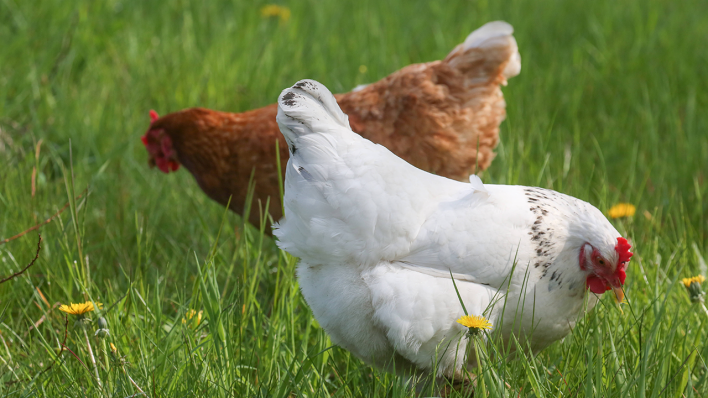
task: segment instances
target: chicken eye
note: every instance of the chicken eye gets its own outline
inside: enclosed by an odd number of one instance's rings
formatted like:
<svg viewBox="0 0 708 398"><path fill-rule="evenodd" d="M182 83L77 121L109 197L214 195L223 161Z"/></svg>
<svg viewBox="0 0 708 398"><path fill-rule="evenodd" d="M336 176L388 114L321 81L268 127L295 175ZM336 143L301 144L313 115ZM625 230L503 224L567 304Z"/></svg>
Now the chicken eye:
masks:
<svg viewBox="0 0 708 398"><path fill-rule="evenodd" d="M605 261L604 260L600 258L601 259L598 259L599 264L604 266L605 265Z"/></svg>

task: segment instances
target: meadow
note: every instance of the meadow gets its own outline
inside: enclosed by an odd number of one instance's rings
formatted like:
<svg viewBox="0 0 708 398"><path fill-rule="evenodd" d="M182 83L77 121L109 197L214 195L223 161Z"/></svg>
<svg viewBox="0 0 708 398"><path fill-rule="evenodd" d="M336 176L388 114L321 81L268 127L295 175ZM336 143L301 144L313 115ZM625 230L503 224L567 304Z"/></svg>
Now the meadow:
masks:
<svg viewBox="0 0 708 398"><path fill-rule="evenodd" d="M37 261L26 272L0 285L0 395L18 397L136 396L141 390L149 397L415 397L404 379L375 370L333 345L313 317L294 279L295 259L278 250L273 240L205 197L187 171L165 175L147 166L147 155L139 139L148 127L150 108L161 114L195 106L239 112L273 103L281 90L302 78L317 79L336 93L379 79L408 64L440 59L482 23L500 18L513 24L522 59L522 71L504 90L508 112L494 162L482 175L483 182L547 187L588 201L604 211L620 201L636 205L636 215L612 221L635 248L625 284L628 302L620 313L607 294L570 335L535 356L492 357L481 370L490 397L708 397L706 313L690 299L680 279L707 273L708 243L708 51L708 10L704 1L515 0L509 1L282 1L290 15L262 17L262 1L5 1L0 2L0 208L0 279L29 265L37 250L37 230L10 241L5 240L51 217L68 203L65 211L40 229L42 242ZM105 303L102 310L90 313L91 324L59 311L57 305L88 300ZM106 319L109 334L101 339L94 337L100 315ZM98 366L94 371L84 332Z"/></svg>

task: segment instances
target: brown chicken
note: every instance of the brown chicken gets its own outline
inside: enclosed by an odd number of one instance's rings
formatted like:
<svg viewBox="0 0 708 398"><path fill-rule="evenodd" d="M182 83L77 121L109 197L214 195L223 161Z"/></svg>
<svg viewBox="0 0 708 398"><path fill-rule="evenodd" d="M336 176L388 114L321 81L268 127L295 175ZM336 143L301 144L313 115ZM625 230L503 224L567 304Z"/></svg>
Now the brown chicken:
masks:
<svg viewBox="0 0 708 398"><path fill-rule="evenodd" d="M505 118L505 103L500 87L520 72L520 58L512 26L501 21L486 24L472 33L443 60L408 66L375 83L335 96L342 110L348 115L351 128L364 137L387 148L414 166L452 179L463 180L476 171L486 169L494 157L493 150L498 143L499 125ZM142 139L149 153L151 165L166 173L177 170L181 163L190 171L203 191L212 199L226 206L231 197L230 208L239 213L243 212L251 176L255 184L250 221L256 226L260 225L261 211L270 197L268 212L276 220L282 216L275 141L279 141L281 171L283 176L288 157L288 149L276 122L277 104L273 105L242 113L228 113L199 108L192 108L159 117L151 110L151 125Z"/></svg>

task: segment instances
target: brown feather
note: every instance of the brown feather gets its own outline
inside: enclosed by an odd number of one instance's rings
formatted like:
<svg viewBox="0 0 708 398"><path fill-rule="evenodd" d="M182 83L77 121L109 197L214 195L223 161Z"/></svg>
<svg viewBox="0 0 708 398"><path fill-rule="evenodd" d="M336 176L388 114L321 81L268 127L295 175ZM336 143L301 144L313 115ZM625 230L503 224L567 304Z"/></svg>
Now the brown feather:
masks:
<svg viewBox="0 0 708 398"><path fill-rule="evenodd" d="M495 155L493 151L499 140L499 125L505 118L505 104L500 86L506 84L505 68L516 48L512 38L510 42L495 47L464 49L458 45L445 60L407 66L389 76L358 91L335 95L342 110L348 115L352 129L367 139L383 145L408 162L421 169L457 180L465 180L474 171L477 163L482 171L489 166ZM262 207L270 197L269 213L277 221L282 215L276 166L275 141L279 141L283 177L288 157L287 146L275 121L277 106L273 104L262 108L242 113L229 113L200 108L191 108L163 116L152 123L150 129L162 129L170 136L179 161L194 176L202 190L212 199L226 206L231 196L231 210L239 213L243 211L251 173L254 172L255 190L254 200L249 220L255 225L260 225L259 200Z"/></svg>

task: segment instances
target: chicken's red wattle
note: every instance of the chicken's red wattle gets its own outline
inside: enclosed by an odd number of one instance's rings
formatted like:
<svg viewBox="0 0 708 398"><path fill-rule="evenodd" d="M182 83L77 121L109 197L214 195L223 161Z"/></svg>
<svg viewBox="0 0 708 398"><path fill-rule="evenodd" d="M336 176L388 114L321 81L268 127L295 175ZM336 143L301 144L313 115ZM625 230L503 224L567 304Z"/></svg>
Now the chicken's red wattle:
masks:
<svg viewBox="0 0 708 398"><path fill-rule="evenodd" d="M599 277L595 275L589 275L586 280L586 285L589 290L596 294L602 294L606 291L611 289L606 282Z"/></svg>

